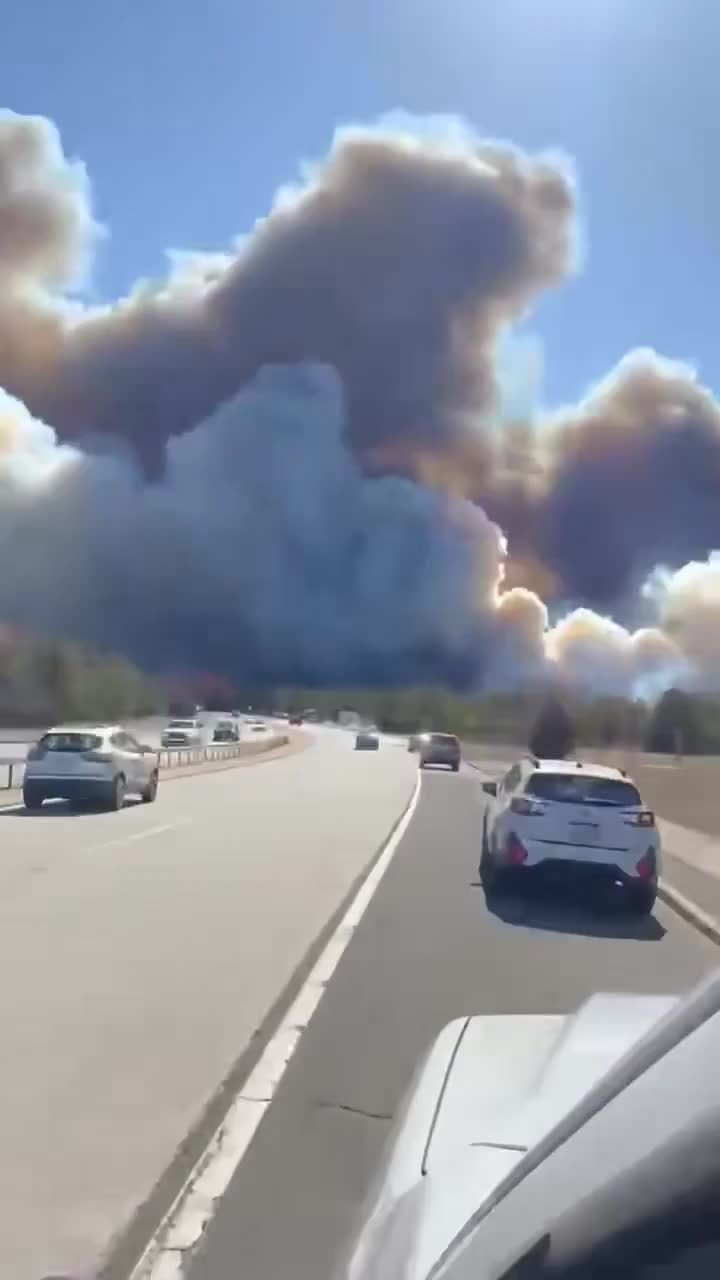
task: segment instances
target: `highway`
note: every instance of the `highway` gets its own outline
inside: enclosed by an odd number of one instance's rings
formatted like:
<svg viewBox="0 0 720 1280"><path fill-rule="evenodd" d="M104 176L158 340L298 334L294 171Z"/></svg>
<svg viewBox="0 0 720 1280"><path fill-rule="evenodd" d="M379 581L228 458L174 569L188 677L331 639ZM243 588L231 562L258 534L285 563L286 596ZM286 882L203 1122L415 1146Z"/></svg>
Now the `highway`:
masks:
<svg viewBox="0 0 720 1280"><path fill-rule="evenodd" d="M30 815L20 808L0 811L0 1016L3 1049L0 1099L2 1231L0 1235L0 1275L25 1280L64 1275L86 1279L144 1203L149 1216L155 1212L152 1190L183 1166L179 1151L204 1114L333 913L384 839L412 792L416 765L401 751L355 756L349 736L308 731L309 749L163 781L154 806L128 805L122 813L73 812L61 804ZM140 1234L148 1225L141 1216L134 1229Z"/></svg>
<svg viewBox="0 0 720 1280"><path fill-rule="evenodd" d="M186 1273L189 1280L330 1280L338 1254L348 1240L377 1162L394 1111L416 1063L439 1028L450 1019L464 1013L567 1011L595 990L674 992L686 989L717 963L717 949L660 903L655 918L638 922L621 915L595 916L577 907L525 901L506 903L500 916L489 911L477 879L478 840L484 804L478 774L467 768L458 775L428 771L423 775L421 796L411 824L289 1066L273 1102Z"/></svg>
<svg viewBox="0 0 720 1280"><path fill-rule="evenodd" d="M75 813L58 804L31 816L18 808L0 812L0 1018L3 1031L1 1275L16 1279L128 1280L137 1260L257 1059L365 872L411 798L417 780L417 758L386 738L378 753L354 753L352 735L318 727L304 730L301 745L223 769L163 780L155 806L128 805L122 813ZM400 1096L421 1053L446 1020L467 1012L565 1011L596 990L682 991L717 963L717 949L661 903L651 920L591 914L577 906L517 900L489 910L476 876L484 798L479 773L465 766L459 774L425 771L413 817L285 1072L276 1095L197 1250L183 1261L182 1280L330 1280L339 1248L346 1244ZM488 758L482 767L499 772L502 762Z"/></svg>

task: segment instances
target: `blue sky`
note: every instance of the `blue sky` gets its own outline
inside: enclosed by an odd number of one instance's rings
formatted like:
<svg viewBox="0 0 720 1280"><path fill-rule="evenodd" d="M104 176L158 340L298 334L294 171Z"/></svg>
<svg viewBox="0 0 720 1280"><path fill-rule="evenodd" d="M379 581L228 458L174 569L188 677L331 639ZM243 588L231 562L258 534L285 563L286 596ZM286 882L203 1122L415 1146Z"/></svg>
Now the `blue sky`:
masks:
<svg viewBox="0 0 720 1280"><path fill-rule="evenodd" d="M720 282L720 191L715 144L720 98L716 69L720 16L719 0L369 0L345 4L335 0L73 0L4 0L0 57L0 106L50 116L60 128L66 150L87 162L97 214L112 232L101 248L94 279L99 296L111 297L125 290L136 276L161 274L165 248L219 249L266 211L276 186L296 174L299 160L324 154L336 124L373 120L391 110L461 114L480 131L533 148L559 145L575 157L588 255L582 275L539 306L530 323L545 341L547 400L573 399L633 345L653 345L665 354L696 361L703 379L720 392L716 305Z"/></svg>

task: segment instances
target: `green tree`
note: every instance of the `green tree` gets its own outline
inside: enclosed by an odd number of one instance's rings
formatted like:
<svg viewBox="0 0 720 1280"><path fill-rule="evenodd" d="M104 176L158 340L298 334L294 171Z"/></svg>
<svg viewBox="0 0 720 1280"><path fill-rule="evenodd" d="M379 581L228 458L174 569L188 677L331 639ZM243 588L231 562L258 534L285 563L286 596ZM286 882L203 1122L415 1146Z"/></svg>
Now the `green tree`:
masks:
<svg viewBox="0 0 720 1280"><path fill-rule="evenodd" d="M698 754L707 748L703 729L700 698L680 689L672 688L664 693L654 707L648 726L645 748L653 752L663 753Z"/></svg>
<svg viewBox="0 0 720 1280"><path fill-rule="evenodd" d="M550 697L543 704L530 734L529 746L533 754L541 758L564 759L570 754L574 745L574 728L572 719L560 701L554 697Z"/></svg>

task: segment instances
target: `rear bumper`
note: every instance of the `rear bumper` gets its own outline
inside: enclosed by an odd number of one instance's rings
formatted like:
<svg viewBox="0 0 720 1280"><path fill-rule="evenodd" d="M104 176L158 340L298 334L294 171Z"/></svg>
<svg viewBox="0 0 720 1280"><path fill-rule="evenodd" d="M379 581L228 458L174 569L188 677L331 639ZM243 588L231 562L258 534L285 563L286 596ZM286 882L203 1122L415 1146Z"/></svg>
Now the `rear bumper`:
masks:
<svg viewBox="0 0 720 1280"><path fill-rule="evenodd" d="M421 765L443 765L448 767L457 768L461 761L461 757L456 755L452 756L445 754L421 754Z"/></svg>
<svg viewBox="0 0 720 1280"><path fill-rule="evenodd" d="M106 776L102 777L63 778L59 777L26 776L24 782L24 790L32 791L44 798L51 799L77 800L98 797L110 792L112 788L112 778Z"/></svg>
<svg viewBox="0 0 720 1280"><path fill-rule="evenodd" d="M533 884L560 889L564 888L590 892L618 886L624 888L636 886L645 886L654 894L657 890L657 875L650 878L640 876L619 865L608 862L548 858L536 863L504 866L499 863L498 868L504 876L529 887Z"/></svg>

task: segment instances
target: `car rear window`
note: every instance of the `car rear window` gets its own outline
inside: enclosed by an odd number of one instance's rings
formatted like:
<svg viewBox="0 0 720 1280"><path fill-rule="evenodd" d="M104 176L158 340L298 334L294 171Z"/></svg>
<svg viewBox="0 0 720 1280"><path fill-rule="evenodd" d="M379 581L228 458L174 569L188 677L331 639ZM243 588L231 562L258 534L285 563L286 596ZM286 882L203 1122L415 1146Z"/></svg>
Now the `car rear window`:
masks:
<svg viewBox="0 0 720 1280"><path fill-rule="evenodd" d="M60 752L84 752L97 749L102 746L103 739L99 736L87 733L71 732L67 733L48 733L40 741L39 746L47 751Z"/></svg>
<svg viewBox="0 0 720 1280"><path fill-rule="evenodd" d="M173 720L169 722L168 728L174 729L172 728L184 729L191 729L195 728L195 722L191 720Z"/></svg>
<svg viewBox="0 0 720 1280"><path fill-rule="evenodd" d="M641 798L635 786L627 781L597 776L578 770L577 774L557 774L538 772L531 775L526 786L526 792L537 797L558 802L626 807L641 805Z"/></svg>
<svg viewBox="0 0 720 1280"><path fill-rule="evenodd" d="M455 746L459 745L457 737L447 734L435 733L431 735L431 742L436 745L449 746Z"/></svg>

